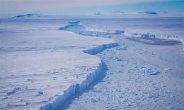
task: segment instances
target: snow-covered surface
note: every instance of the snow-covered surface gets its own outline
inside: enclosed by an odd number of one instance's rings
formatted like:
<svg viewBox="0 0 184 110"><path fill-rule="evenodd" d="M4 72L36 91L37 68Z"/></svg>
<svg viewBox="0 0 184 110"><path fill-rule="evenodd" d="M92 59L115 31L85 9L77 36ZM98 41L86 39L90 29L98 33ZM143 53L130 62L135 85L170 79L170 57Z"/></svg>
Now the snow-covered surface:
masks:
<svg viewBox="0 0 184 110"><path fill-rule="evenodd" d="M13 110L17 109L22 110L50 109L48 110L55 109L70 95L78 91L83 89L87 86L97 77L100 72L102 68L102 64L100 60L97 56L86 54L87 53L97 53L106 48L103 47L112 47L118 45L111 39L86 37L82 37L71 32L61 31L52 25L43 23L38 23L42 26L40 26L34 23L28 23L24 22L16 23L8 23L1 23L0 44L0 52L1 56L0 59L1 63L0 68L0 109L6 110L7 109Z"/></svg>
<svg viewBox="0 0 184 110"><path fill-rule="evenodd" d="M107 69L101 79L99 79L97 83L90 86L88 90L83 91L72 97L64 104L57 110L79 110L84 109L92 110L96 109L105 110L184 110L184 86L183 88L184 80L184 71L183 67L184 63L184 54L181 50L183 45L171 45L167 46L157 45L152 45L146 44L139 42L128 40L126 36L122 35L112 35L112 38L115 39L119 46L114 48L108 49L98 54L101 60L107 65Z"/></svg>
<svg viewBox="0 0 184 110"><path fill-rule="evenodd" d="M123 109L128 110L145 109L152 110L156 109L157 110L165 110L169 109L174 110L180 110L184 109L183 104L184 106L184 89L183 85L184 81L184 71L183 67L184 63L183 40L184 30L183 18L145 18L138 19L132 18L127 19L90 19L82 21L81 24L76 24L62 30L70 31L74 32L80 35L89 36L108 37L114 39L120 46L110 49L108 49L98 54L100 58L107 66L105 72L97 82L93 84L85 91L80 92L69 99L60 107L59 106L58 110L68 109L66 110L73 110L88 109L92 110L97 109L104 110L108 109L123 110Z"/></svg>
<svg viewBox="0 0 184 110"><path fill-rule="evenodd" d="M41 17L34 17L30 19L28 17L24 18L1 19L0 26L0 52L1 56L0 59L1 63L0 68L0 109L31 109L46 109L50 110L55 109L60 105L59 110L68 109L127 109L183 109L184 101L183 93L184 89L182 84L184 76L183 70L184 60L183 44L184 26L184 18L144 18L105 18L106 16L102 14L95 18L86 17L66 18L51 16L47 18L47 16ZM99 74L102 78L100 79L96 78ZM95 84L89 85L95 79ZM89 88L85 91L80 91L87 87ZM124 14L118 12L110 14ZM68 97L75 93L76 95ZM107 49L111 47L115 48Z"/></svg>

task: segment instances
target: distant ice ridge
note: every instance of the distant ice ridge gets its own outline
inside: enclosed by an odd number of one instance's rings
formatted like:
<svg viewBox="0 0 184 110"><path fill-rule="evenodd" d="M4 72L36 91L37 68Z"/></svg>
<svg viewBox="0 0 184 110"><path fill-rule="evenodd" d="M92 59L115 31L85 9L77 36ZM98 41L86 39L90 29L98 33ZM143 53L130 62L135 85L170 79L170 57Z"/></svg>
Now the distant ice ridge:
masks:
<svg viewBox="0 0 184 110"><path fill-rule="evenodd" d="M109 37L107 38L111 37L103 34L106 33L110 32L108 31L110 30L104 30L97 28L93 28L87 27L81 24L80 21L75 21L73 22L69 22L68 25L64 26L65 27L60 27L59 30L70 31L75 33L79 35L86 36L91 36L100 37L98 36L103 37Z"/></svg>
<svg viewBox="0 0 184 110"><path fill-rule="evenodd" d="M121 30L116 30L112 32L109 30L104 30L99 28L95 28L87 27L86 26L81 24L80 21L76 21L74 22L69 22L69 24L63 27L59 28L59 30L61 30L70 31L80 35L86 36L107 37L111 37L110 35L108 36L108 34L123 34L127 36L141 37L154 38L160 38L167 39L178 40L182 42L184 45L184 39L181 37L174 35L160 35L156 34L144 33L140 33L132 32Z"/></svg>
<svg viewBox="0 0 184 110"><path fill-rule="evenodd" d="M77 21L73 22L69 22L69 24L63 27L59 28L61 30L70 31L80 35L86 36L90 36L101 37L111 38L110 34L122 34L128 36L138 37L151 38L160 38L164 39L177 40L181 42L182 42L183 46L183 52L184 50L184 39L181 37L174 35L160 35L156 34L144 33L137 33L131 32L120 30L116 30L111 32L110 30L104 30L99 28L95 28L87 27L84 25L80 24L80 21Z"/></svg>
<svg viewBox="0 0 184 110"><path fill-rule="evenodd" d="M89 31L103 32L110 32L108 30L104 30L96 28L85 27L87 28L84 30Z"/></svg>
<svg viewBox="0 0 184 110"><path fill-rule="evenodd" d="M64 91L64 94L60 96L55 100L53 102L41 107L39 110L56 110L67 98L75 93L84 89L90 85L98 76L101 72L103 68L103 64L102 62L100 63L99 64L96 70L88 75L86 78L86 80L85 80L80 84L71 85L68 89ZM119 45L116 43L111 43L109 44L104 44L100 46L95 47L91 49L85 50L82 52L87 53L93 55L94 55L108 48L111 48Z"/></svg>
<svg viewBox="0 0 184 110"><path fill-rule="evenodd" d="M184 50L184 39L181 37L173 35L159 35L147 33L146 34L138 33L124 32L124 35L129 36L138 37L151 38L161 38L166 39L177 40L181 42L182 42L183 46L183 52Z"/></svg>

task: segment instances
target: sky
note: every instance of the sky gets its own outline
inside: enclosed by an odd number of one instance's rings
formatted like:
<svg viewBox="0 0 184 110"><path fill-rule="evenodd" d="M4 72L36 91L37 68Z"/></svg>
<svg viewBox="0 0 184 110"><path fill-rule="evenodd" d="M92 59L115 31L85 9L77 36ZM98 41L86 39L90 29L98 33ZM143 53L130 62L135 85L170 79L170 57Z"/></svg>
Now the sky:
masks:
<svg viewBox="0 0 184 110"><path fill-rule="evenodd" d="M24 14L29 13L48 14L54 14L58 15L62 14L66 15L67 14L84 14L101 13L114 11L133 12L147 11L166 12L184 12L184 0L0 0L0 13L1 15L6 14Z"/></svg>

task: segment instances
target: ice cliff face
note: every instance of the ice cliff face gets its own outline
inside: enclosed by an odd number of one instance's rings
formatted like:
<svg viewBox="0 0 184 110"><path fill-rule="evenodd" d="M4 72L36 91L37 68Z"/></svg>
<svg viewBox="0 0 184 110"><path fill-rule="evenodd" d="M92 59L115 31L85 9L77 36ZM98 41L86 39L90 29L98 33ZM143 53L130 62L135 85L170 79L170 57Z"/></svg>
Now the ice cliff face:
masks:
<svg viewBox="0 0 184 110"><path fill-rule="evenodd" d="M81 82L83 83L72 85L66 90L65 90L63 95L57 96L59 97L55 100L53 102L41 107L39 110L54 110L58 108L68 97L79 91L83 90L91 84L98 76L101 72L103 68L103 64L102 62L100 63L99 64L96 70L88 75L84 81ZM85 50L82 52L87 53L91 55L94 55L108 48L111 48L119 45L116 43L109 43L111 44L106 44L92 48L93 49Z"/></svg>

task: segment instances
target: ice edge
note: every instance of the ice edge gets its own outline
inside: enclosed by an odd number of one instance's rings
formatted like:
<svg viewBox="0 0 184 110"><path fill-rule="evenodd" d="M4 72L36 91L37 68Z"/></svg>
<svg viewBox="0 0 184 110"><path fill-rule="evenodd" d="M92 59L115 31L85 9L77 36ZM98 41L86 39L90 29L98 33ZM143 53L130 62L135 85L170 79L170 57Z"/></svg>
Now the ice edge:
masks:
<svg viewBox="0 0 184 110"><path fill-rule="evenodd" d="M97 70L96 70L88 75L86 78L86 80L85 80L80 84L71 85L68 89L64 91L64 94L59 96L56 100L53 101L53 103L50 103L44 106L41 106L39 110L54 110L58 108L58 107L62 105L62 104L67 98L75 93L84 89L90 85L98 76L102 70L103 68L102 62L100 63L99 64ZM95 55L95 54L99 53L108 48L111 48L119 45L118 43L114 42L115 43L105 44L101 45L91 49L85 50L83 52L91 55Z"/></svg>

